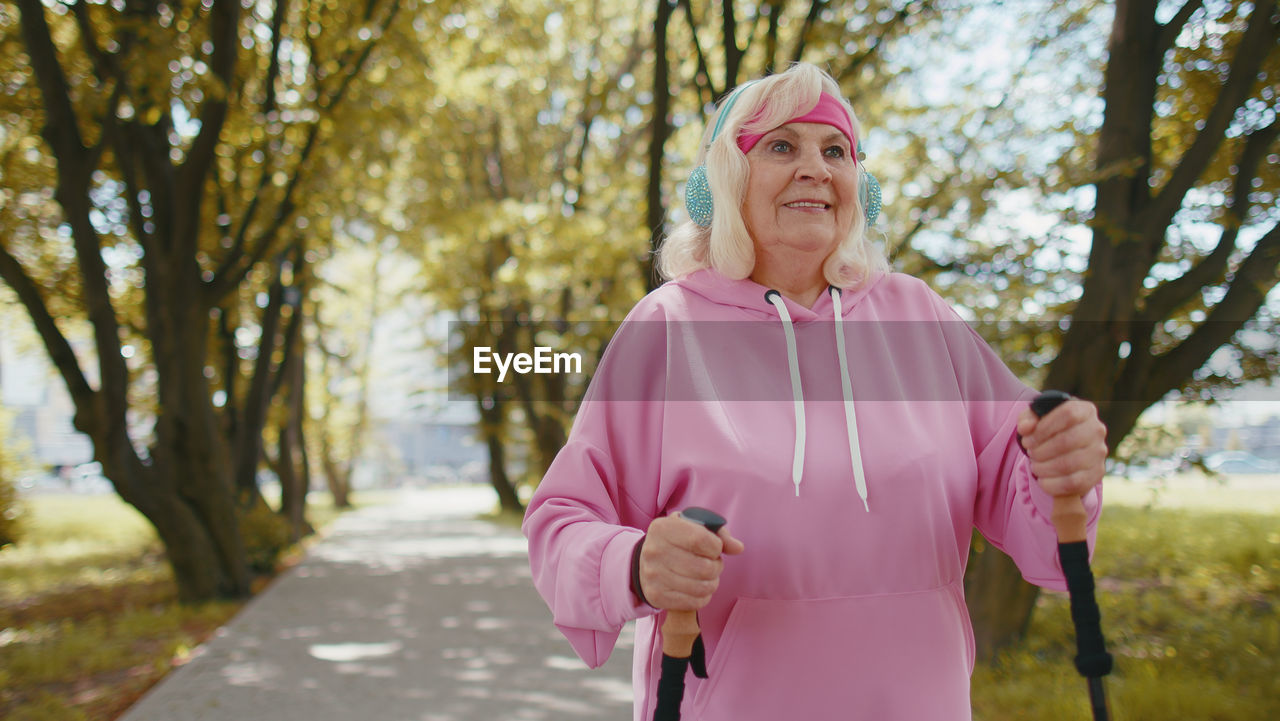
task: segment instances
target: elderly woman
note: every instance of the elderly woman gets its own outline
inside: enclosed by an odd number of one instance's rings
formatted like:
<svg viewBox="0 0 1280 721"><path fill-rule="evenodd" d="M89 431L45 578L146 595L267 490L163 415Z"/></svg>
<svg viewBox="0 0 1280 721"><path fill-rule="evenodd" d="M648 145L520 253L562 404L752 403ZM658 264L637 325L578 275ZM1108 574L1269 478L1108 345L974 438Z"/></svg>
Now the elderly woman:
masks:
<svg viewBox="0 0 1280 721"><path fill-rule="evenodd" d="M912 277L892 273L867 238L869 181L859 158L860 125L832 78L813 65L801 65L740 87L724 101L708 130L689 196L690 217L665 240L658 263L668 282L636 304L602 361L567 442L534 495L525 518L534 581L574 649L593 668L606 661L625 622L637 619L634 663L635 719L651 719L661 657L660 623L668 611L698 610L708 678L690 676L682 707L684 718L704 721L768 719L970 719L969 680L975 655L962 584L973 527L1014 558L1029 582L1064 589L1050 516L1053 495L1080 494L1095 532L1105 456L1104 430L1091 403L1073 399L1039 420L1026 407L1035 392L1021 384L939 296ZM691 505L714 509L730 521L716 536L675 515Z"/></svg>

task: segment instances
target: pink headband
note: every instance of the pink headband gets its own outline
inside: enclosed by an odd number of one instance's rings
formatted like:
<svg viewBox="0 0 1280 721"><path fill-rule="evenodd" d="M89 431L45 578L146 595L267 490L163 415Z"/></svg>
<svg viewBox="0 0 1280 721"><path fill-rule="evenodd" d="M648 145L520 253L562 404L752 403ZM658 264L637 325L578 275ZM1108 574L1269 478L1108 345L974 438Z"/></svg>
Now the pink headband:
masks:
<svg viewBox="0 0 1280 721"><path fill-rule="evenodd" d="M800 122L826 124L834 127L842 132L848 138L851 145L857 146L848 112L841 103L828 93L822 92L815 107L806 113L791 119L786 123L795 123ZM749 152L766 133L758 134L740 134L737 139L737 143L741 151L745 154Z"/></svg>

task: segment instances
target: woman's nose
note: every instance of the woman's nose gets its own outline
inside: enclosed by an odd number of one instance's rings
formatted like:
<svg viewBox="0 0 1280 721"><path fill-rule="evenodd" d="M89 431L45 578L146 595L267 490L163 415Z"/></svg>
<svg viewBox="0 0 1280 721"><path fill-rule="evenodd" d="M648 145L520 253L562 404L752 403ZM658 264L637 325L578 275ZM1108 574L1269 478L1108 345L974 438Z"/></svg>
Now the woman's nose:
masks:
<svg viewBox="0 0 1280 721"><path fill-rule="evenodd" d="M809 149L800 153L798 158L795 176L797 180L807 180L821 182L829 181L832 176L831 172L823 158L821 151L814 149Z"/></svg>

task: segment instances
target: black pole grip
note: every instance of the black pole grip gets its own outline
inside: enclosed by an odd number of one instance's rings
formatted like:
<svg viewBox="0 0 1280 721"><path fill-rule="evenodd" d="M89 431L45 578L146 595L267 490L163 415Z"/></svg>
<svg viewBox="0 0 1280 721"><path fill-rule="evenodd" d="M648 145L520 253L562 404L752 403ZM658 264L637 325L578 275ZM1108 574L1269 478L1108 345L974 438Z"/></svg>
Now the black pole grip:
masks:
<svg viewBox="0 0 1280 721"><path fill-rule="evenodd" d="M1042 418L1059 405L1064 402L1070 399L1070 395L1062 391L1054 390L1045 390L1038 395L1031 402L1030 406L1032 410L1038 418Z"/></svg>
<svg viewBox="0 0 1280 721"><path fill-rule="evenodd" d="M690 659L680 659L664 655L662 658L660 676L657 691L653 721L678 721L681 717L680 711L685 689L685 675Z"/></svg>
<svg viewBox="0 0 1280 721"><path fill-rule="evenodd" d="M726 519L714 512L704 508L698 507L689 507L680 512L680 517L684 519L703 526L713 533L716 533L727 524Z"/></svg>
<svg viewBox="0 0 1280 721"><path fill-rule="evenodd" d="M1100 612L1095 595L1095 582L1089 565L1087 544L1083 542L1059 544L1059 555L1068 587L1071 614L1076 633L1077 655L1074 662L1080 674L1088 678L1097 678L1109 674L1113 666L1113 658L1106 650L1100 624Z"/></svg>

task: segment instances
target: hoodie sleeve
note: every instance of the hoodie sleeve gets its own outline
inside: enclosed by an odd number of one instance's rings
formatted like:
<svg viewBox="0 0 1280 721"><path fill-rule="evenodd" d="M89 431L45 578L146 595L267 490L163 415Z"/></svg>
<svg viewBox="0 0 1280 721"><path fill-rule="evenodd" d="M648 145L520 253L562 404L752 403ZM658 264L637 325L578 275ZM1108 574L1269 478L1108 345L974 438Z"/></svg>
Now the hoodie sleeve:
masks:
<svg viewBox="0 0 1280 721"><path fill-rule="evenodd" d="M628 326L628 320L616 334L592 380L567 441L544 476L527 509L522 529L529 540L529 555L534 584L550 608L555 623L585 663L594 668L608 660L624 622L657 612L639 601L630 590L631 554L658 508L663 404L659 395L665 360L662 344L643 337L661 329L661 323Z"/></svg>
<svg viewBox="0 0 1280 721"><path fill-rule="evenodd" d="M956 330L949 333L948 344L966 410L977 466L977 492L974 508L974 524L987 540L1012 558L1027 582L1046 588L1065 591L1065 581L1058 558L1056 532L1051 521L1053 498L1040 487L1030 468L1030 462L1019 442L1015 426L1020 412L1036 395L1036 391L1019 381L981 337L947 308ZM1097 487L1083 498L1087 515L1089 548L1093 550L1101 507L1101 488Z"/></svg>
<svg viewBox="0 0 1280 721"><path fill-rule="evenodd" d="M975 504L975 524L984 537L1014 560L1025 580L1039 586L1056 590L1067 590L1058 556L1056 532L1051 521L1053 498L1040 487L1030 468L1030 462L1017 440L1016 421L1023 405L1033 399L1036 392L1029 390L1016 404L986 404L971 415L979 473L979 488ZM1101 487L1095 487L1083 500L1088 518L1087 532L1090 551L1094 548L1101 509Z"/></svg>

